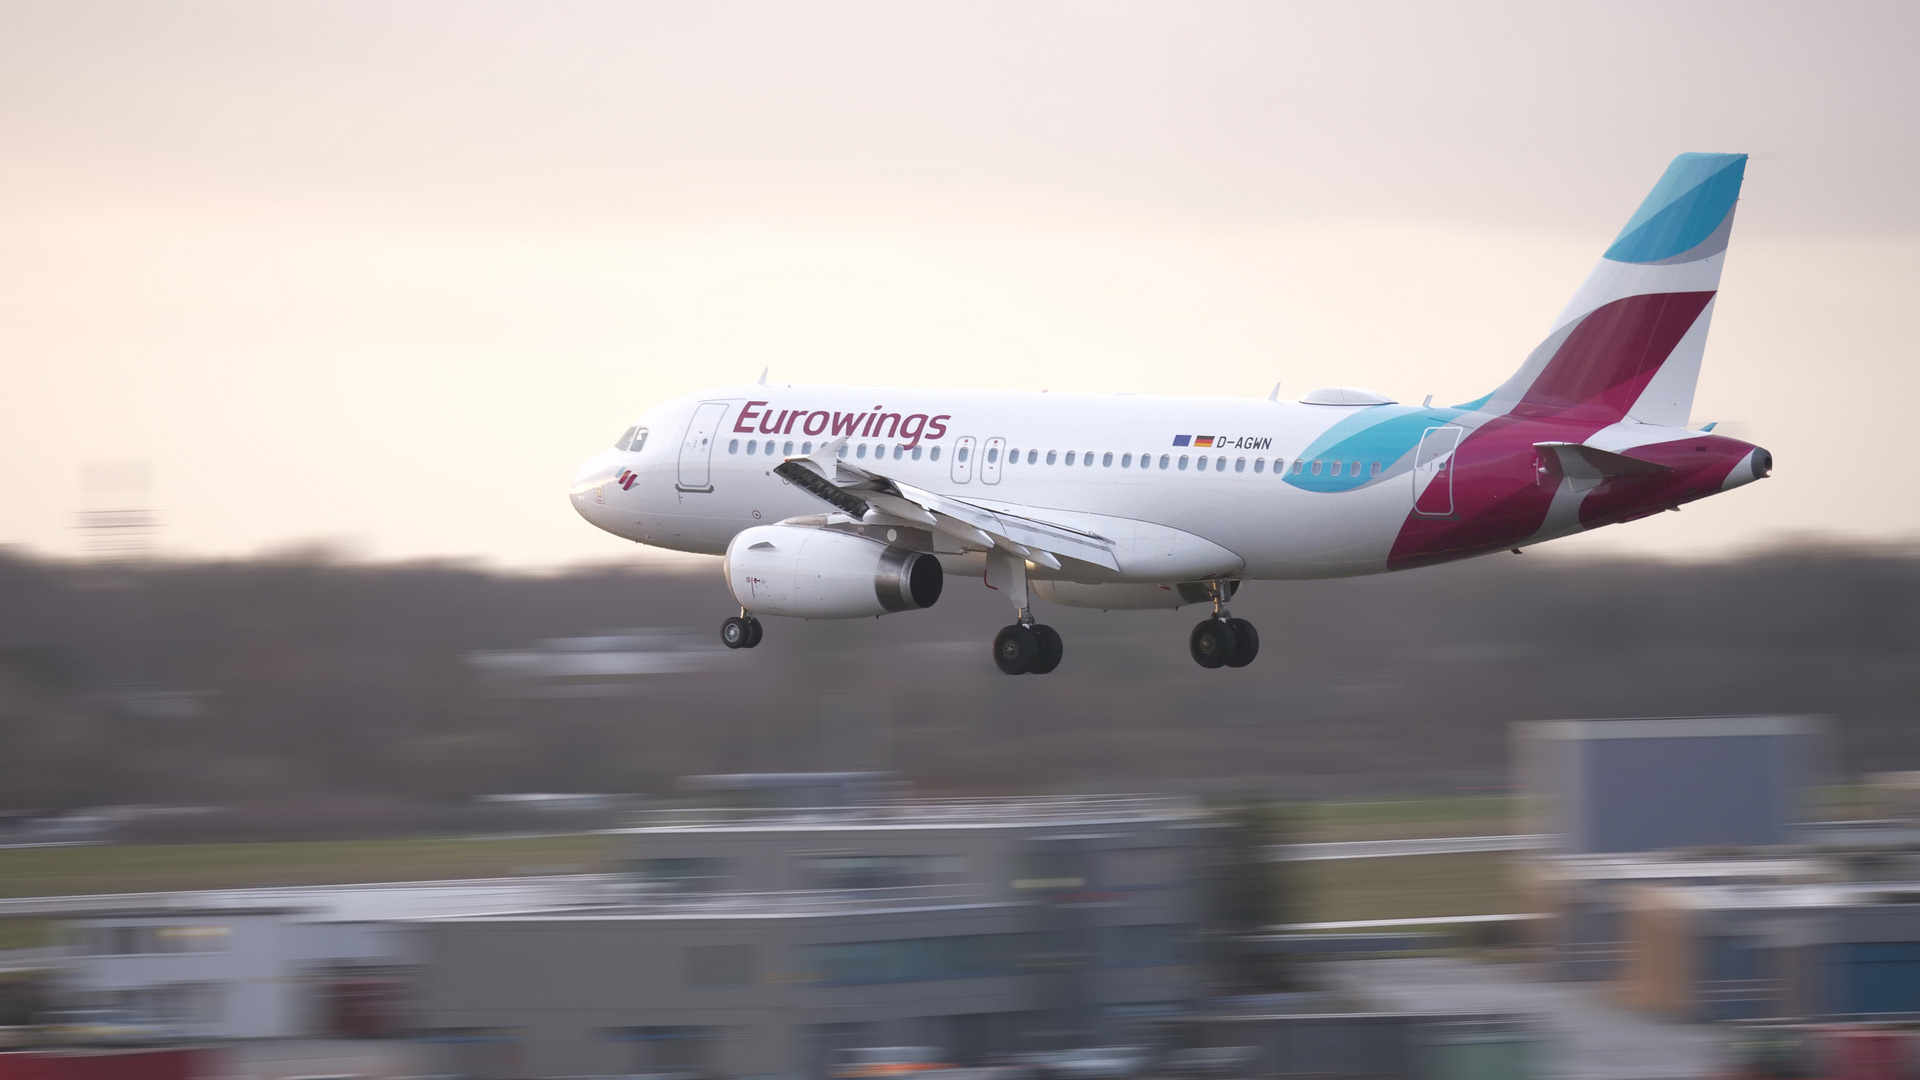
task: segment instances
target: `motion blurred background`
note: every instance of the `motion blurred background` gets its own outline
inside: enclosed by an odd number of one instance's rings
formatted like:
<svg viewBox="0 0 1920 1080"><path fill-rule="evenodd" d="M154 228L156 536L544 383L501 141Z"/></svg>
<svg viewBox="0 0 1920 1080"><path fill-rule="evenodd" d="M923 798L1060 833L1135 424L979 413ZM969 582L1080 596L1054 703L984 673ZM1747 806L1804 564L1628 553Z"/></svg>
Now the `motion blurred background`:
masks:
<svg viewBox="0 0 1920 1080"><path fill-rule="evenodd" d="M868 1076L958 1064L1053 1080L1149 1075L1694 1076L1749 1067L1831 1075L1913 1049L1839 1022L1920 1015L1915 786L1920 750L1920 524L1899 403L1920 392L1907 311L1920 280L1918 19L1912 4L635 3L18 4L0 7L0 1044L184 1044L224 1055L143 1058L141 1077L371 1075ZM1262 627L1263 657L1245 672L1201 672L1180 647L1192 613L1049 611L1069 654L1044 681L1000 676L984 644L1005 603L956 579L937 610L871 622L770 624L761 649L728 653L715 632L731 603L714 561L637 548L578 521L563 498L572 471L656 400L722 381L805 381L1240 396L1357 384L1406 400L1477 398L1515 368L1671 156L1686 150L1752 154L1695 416L1771 450L1774 476L1724 498L1513 556L1372 579L1247 585L1235 607ZM1791 831L1671 834L1604 857L1543 824L1518 750L1535 724L1584 717L1797 716L1790 769L1751 772L1736 749L1700 760L1701 800L1761 790L1794 810ZM853 829L792 840L792 814L823 798L839 813L1020 832L964 852L876 848ZM908 962L863 919L920 918L964 887L1017 914ZM844 917L847 941L700 936L709 904ZM619 942L490 954L512 921L602 911ZM239 945L261 919L277 927L377 927L408 944ZM1064 852L1086 834L1198 836L1174 862ZM680 831L750 820L755 853L682 852ZM1721 888L1836 889L1769 896L1765 925L1739 922ZM792 879L729 880L714 861L809 867ZM673 918L696 956L633 952ZM513 1016L522 1007L573 1026L579 1054ZM1838 937L1839 908L1873 911L1880 939ZM528 1001L456 1002L461 987L526 987ZM1305 1045L1394 1047L1388 1058L1313 1057ZM621 956L635 983L591 981L592 957ZM35 1076L26 1051L0 1054L0 1078ZM252 1013L269 984L305 995ZM864 1006L849 986L899 986Z"/></svg>

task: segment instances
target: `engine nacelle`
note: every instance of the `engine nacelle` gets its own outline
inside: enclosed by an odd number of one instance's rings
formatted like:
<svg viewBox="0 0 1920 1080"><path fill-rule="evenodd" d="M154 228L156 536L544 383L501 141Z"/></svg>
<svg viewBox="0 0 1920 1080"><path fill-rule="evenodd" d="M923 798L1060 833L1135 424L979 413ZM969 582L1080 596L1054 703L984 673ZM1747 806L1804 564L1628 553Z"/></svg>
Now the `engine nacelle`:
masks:
<svg viewBox="0 0 1920 1080"><path fill-rule="evenodd" d="M1186 582L1168 585L1123 583L1089 584L1055 580L1033 580L1030 587L1043 599L1058 605L1106 610L1176 609L1185 605L1211 602L1210 586L1203 582ZM1237 588L1238 581L1228 581L1227 586L1229 599Z"/></svg>
<svg viewBox="0 0 1920 1080"><path fill-rule="evenodd" d="M739 604L749 612L817 619L858 618L933 606L942 592L944 574L936 556L892 546L864 536L817 527L794 525L769 525L750 528L736 535L728 546L724 562L728 585Z"/></svg>

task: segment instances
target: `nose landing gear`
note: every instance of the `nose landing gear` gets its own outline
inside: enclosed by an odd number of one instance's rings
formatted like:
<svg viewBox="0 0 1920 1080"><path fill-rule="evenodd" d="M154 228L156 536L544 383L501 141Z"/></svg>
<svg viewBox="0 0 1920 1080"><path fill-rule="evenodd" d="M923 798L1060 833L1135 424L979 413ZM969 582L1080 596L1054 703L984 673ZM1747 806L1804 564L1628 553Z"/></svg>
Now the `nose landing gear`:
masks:
<svg viewBox="0 0 1920 1080"><path fill-rule="evenodd" d="M760 643L763 630L762 625L758 619L746 613L743 608L742 615L735 617L730 617L723 621L721 632L722 643L729 649L751 649Z"/></svg>
<svg viewBox="0 0 1920 1080"><path fill-rule="evenodd" d="M1226 596L1230 594L1224 582L1210 582L1214 609L1213 615L1195 626L1190 636L1190 652L1195 662L1204 668L1245 667L1255 659L1259 650L1259 636L1252 624L1246 620L1229 616L1225 606Z"/></svg>

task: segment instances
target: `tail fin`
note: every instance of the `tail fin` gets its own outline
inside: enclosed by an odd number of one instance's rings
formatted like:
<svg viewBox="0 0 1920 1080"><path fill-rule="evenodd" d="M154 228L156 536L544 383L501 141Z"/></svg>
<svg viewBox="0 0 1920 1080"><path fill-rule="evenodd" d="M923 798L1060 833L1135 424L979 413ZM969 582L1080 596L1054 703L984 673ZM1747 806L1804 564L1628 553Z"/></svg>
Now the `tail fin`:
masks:
<svg viewBox="0 0 1920 1080"><path fill-rule="evenodd" d="M1488 413L1567 414L1609 423L1629 418L1647 423L1681 427L1688 420L1747 155L1687 153L1675 159L1519 371L1476 407Z"/></svg>

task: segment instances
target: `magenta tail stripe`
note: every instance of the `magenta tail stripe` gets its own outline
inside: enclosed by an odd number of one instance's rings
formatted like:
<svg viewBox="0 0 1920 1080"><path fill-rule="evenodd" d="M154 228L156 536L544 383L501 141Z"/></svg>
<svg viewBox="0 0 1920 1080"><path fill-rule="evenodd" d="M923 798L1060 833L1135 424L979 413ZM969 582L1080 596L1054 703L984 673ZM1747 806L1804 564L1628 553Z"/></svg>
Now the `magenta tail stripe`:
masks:
<svg viewBox="0 0 1920 1080"><path fill-rule="evenodd" d="M1521 405L1555 411L1596 404L1623 417L1641 388L1659 368L1715 295L1712 291L1634 295L1605 305L1585 316L1522 398ZM1630 386L1636 391L1630 396L1618 392Z"/></svg>

